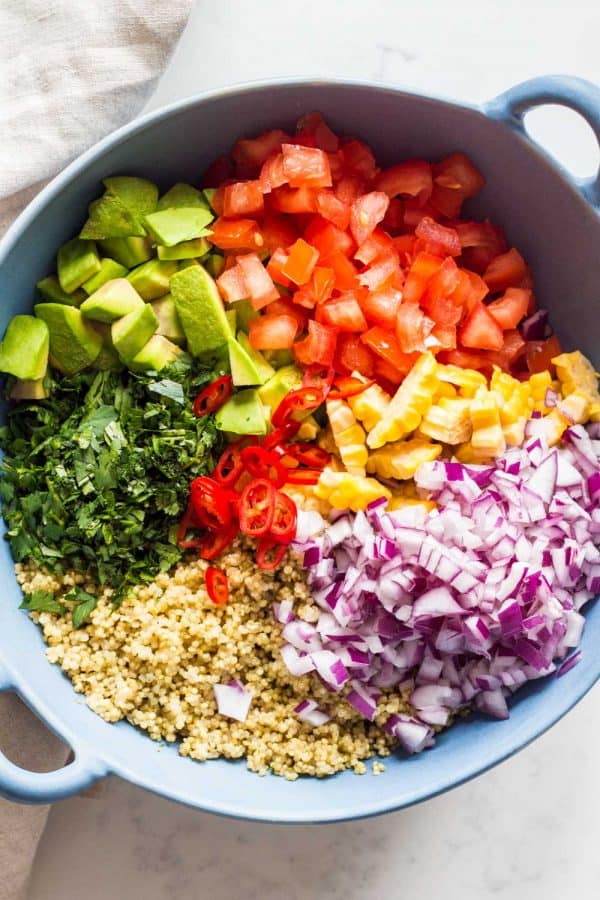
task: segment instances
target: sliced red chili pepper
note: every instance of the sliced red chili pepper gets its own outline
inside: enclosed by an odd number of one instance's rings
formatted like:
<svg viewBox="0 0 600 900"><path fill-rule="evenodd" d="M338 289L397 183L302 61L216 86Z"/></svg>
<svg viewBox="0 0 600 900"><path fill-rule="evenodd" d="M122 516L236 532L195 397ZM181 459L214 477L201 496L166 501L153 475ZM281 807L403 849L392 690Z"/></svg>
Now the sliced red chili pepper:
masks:
<svg viewBox="0 0 600 900"><path fill-rule="evenodd" d="M329 399L344 399L358 395L375 384L375 380L369 380L364 382L356 378L350 376L346 377L343 376L336 379L333 387L328 394Z"/></svg>
<svg viewBox="0 0 600 900"><path fill-rule="evenodd" d="M195 514L203 526L214 530L218 530L229 525L232 521L233 515L232 502L237 500L237 496L218 483L213 478L206 476L200 476L192 481L190 488L192 506Z"/></svg>
<svg viewBox="0 0 600 900"><path fill-rule="evenodd" d="M321 473L320 469L298 468L294 468L286 470L286 482L292 484L314 485L318 483Z"/></svg>
<svg viewBox="0 0 600 900"><path fill-rule="evenodd" d="M289 543L294 537L296 533L297 521L297 509L295 504L289 496L279 491L276 491L273 521L270 530L270 536L279 543Z"/></svg>
<svg viewBox="0 0 600 900"><path fill-rule="evenodd" d="M264 478L257 478L248 484L243 490L239 503L239 512L240 528L243 533L252 537L261 537L269 532L273 520L275 501L275 488L272 482Z"/></svg>
<svg viewBox="0 0 600 900"><path fill-rule="evenodd" d="M270 538L264 538L259 541L256 557L257 565L264 570L273 570L282 562L287 550L286 545L278 542Z"/></svg>
<svg viewBox="0 0 600 900"><path fill-rule="evenodd" d="M201 546L202 542L202 538L195 538L188 540L185 539L188 531L192 528L196 528L201 527L201 523L197 519L190 500L179 524L176 539L178 546L182 549L195 549Z"/></svg>
<svg viewBox="0 0 600 900"><path fill-rule="evenodd" d="M223 375L206 387L195 399L193 405L193 414L198 417L205 416L215 412L228 400L231 395L233 384L231 375Z"/></svg>
<svg viewBox="0 0 600 900"><path fill-rule="evenodd" d="M223 571L217 567L209 566L206 571L205 578L207 592L212 602L216 605L225 605L229 598L229 587L227 577Z"/></svg>
<svg viewBox="0 0 600 900"><path fill-rule="evenodd" d="M285 448L285 454L290 456L300 464L313 468L323 468L331 462L331 456L328 452L313 444L298 442L300 443L288 444Z"/></svg>
<svg viewBox="0 0 600 900"><path fill-rule="evenodd" d="M219 531L210 531L203 539L200 550L200 556L206 560L211 560L215 559L225 551L233 541L240 531L237 523L232 522L230 526Z"/></svg>
<svg viewBox="0 0 600 900"><path fill-rule="evenodd" d="M272 417L272 425L277 428L285 425L294 413L314 410L320 406L324 401L326 396L326 392L322 386L316 387L303 387L289 392L283 399L275 411Z"/></svg>
<svg viewBox="0 0 600 900"><path fill-rule="evenodd" d="M261 446L266 450L272 450L290 440L299 431L301 424L298 420L290 419L279 427L275 428L272 432L263 439Z"/></svg>
<svg viewBox="0 0 600 900"><path fill-rule="evenodd" d="M241 460L243 465L254 478L265 478L273 482L276 488L282 487L285 482L285 472L284 468L279 460L279 456L273 451L258 445L252 445L242 450L241 455Z"/></svg>
<svg viewBox="0 0 600 900"><path fill-rule="evenodd" d="M233 487L236 483L243 472L244 468L241 458L241 451L251 443L252 439L244 437L229 445L223 452L211 476L221 485L225 487Z"/></svg>

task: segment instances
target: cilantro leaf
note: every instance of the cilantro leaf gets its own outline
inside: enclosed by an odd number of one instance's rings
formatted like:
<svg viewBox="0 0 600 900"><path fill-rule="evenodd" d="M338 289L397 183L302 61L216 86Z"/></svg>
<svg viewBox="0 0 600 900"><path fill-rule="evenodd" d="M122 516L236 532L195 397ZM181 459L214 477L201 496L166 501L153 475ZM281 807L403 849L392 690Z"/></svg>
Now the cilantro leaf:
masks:
<svg viewBox="0 0 600 900"><path fill-rule="evenodd" d="M63 615L65 612L65 606L55 599L54 594L50 592L38 589L29 594L24 595L20 608L28 611L47 612Z"/></svg>

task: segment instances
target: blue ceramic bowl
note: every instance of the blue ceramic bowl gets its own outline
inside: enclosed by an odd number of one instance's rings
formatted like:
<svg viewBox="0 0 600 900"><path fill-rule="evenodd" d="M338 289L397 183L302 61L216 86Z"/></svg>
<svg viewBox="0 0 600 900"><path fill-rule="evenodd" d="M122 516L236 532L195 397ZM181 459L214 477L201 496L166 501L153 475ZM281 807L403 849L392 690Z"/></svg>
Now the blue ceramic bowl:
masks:
<svg viewBox="0 0 600 900"><path fill-rule="evenodd" d="M486 176L486 188L471 209L474 215L488 215L506 227L507 233L533 266L539 295L567 348L579 347L599 363L599 310L600 180L574 181L528 139L522 125L523 112L542 103L557 103L574 108L586 118L600 140L600 88L574 78L548 77L521 84L483 107L468 107L383 86L340 82L290 81L228 88L176 104L134 122L110 136L75 161L35 199L6 236L0 250L0 334L13 314L31 310L35 281L50 271L57 247L77 231L88 202L97 195L102 176L118 172L143 174L165 186L177 180L195 180L215 155L227 150L240 135L254 134L271 127L291 125L300 113L319 108L336 131L366 138L383 164L414 156L436 159L458 148L467 152ZM600 675L600 607L588 608L581 663L562 680L551 677L523 689L512 699L510 720L499 723L474 716L441 736L434 750L409 759L389 759L383 778L358 777L348 772L327 779L301 778L293 784L275 776L256 777L241 762L211 761L203 764L179 757L176 746L159 746L128 724L109 725L89 710L57 667L48 665L39 631L19 608L20 595L7 545L0 544L3 593L0 609L0 690L14 690L73 749L75 760L59 772L36 774L19 769L0 754L0 794L24 802L48 802L71 795L111 772L160 794L206 810L251 819L284 822L326 822L378 814L412 804L457 785L510 756L550 727L583 696Z"/></svg>

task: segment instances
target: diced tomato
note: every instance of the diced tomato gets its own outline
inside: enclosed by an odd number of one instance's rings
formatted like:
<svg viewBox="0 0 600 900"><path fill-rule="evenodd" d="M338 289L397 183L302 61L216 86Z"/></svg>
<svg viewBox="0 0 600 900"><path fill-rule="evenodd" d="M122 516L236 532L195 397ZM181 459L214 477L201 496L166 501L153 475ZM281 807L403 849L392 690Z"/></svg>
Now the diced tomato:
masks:
<svg viewBox="0 0 600 900"><path fill-rule="evenodd" d="M225 181L233 177L234 171L234 164L231 158L227 155L223 154L213 161L204 174L201 182L203 188L217 188Z"/></svg>
<svg viewBox="0 0 600 900"><path fill-rule="evenodd" d="M323 119L321 113L317 112L312 112L302 116L297 122L296 129L298 135L310 135L315 139L316 147L329 153L337 152L339 140Z"/></svg>
<svg viewBox="0 0 600 900"><path fill-rule="evenodd" d="M255 250L263 246L264 240L256 222L251 219L226 220L218 217L210 226L211 233L209 237L210 242L221 249Z"/></svg>
<svg viewBox="0 0 600 900"><path fill-rule="evenodd" d="M451 325L436 324L430 333L430 337L436 340L437 345L432 345L430 349L434 354L441 350L451 350L455 349L457 344L456 327Z"/></svg>
<svg viewBox="0 0 600 900"><path fill-rule="evenodd" d="M412 258L415 252L416 238L411 234L405 234L394 237L392 240L393 245L400 258L402 265L408 268L412 262Z"/></svg>
<svg viewBox="0 0 600 900"><path fill-rule="evenodd" d="M418 305L410 303L401 303L398 308L395 331L399 346L403 353L411 353L415 351L423 352L426 348L424 343L425 339L430 332L434 324L432 320L425 316L424 312Z"/></svg>
<svg viewBox="0 0 600 900"><path fill-rule="evenodd" d="M487 350L502 350L504 339L502 330L494 318L483 304L480 302L474 305L459 333L459 338L462 345L467 348Z"/></svg>
<svg viewBox="0 0 600 900"><path fill-rule="evenodd" d="M485 184L485 180L479 171L465 154L460 152L455 152L433 166L433 172L435 184L445 188L455 190L461 193L464 197L469 198L476 196L483 188Z"/></svg>
<svg viewBox="0 0 600 900"><path fill-rule="evenodd" d="M437 211L430 202L423 203L417 198L409 198L404 201L403 222L403 231L413 232L424 218L430 218L435 221L437 215Z"/></svg>
<svg viewBox="0 0 600 900"><path fill-rule="evenodd" d="M288 259L282 269L284 275L297 285L302 285L308 282L319 258L319 251L309 244L304 239L300 238L290 248Z"/></svg>
<svg viewBox="0 0 600 900"><path fill-rule="evenodd" d="M263 194L269 193L274 189L287 183L287 178L283 168L283 154L280 152L276 152L269 157L263 164L260 173L259 181L261 190Z"/></svg>
<svg viewBox="0 0 600 900"><path fill-rule="evenodd" d="M247 295L251 299L252 306L257 310L279 298L279 293L269 273L255 253L238 256L238 265L241 270L247 289Z"/></svg>
<svg viewBox="0 0 600 900"><path fill-rule="evenodd" d="M343 374L350 374L355 371L369 378L373 376L375 358L371 351L362 342L358 334L341 333L338 338L334 364L335 370Z"/></svg>
<svg viewBox="0 0 600 900"><path fill-rule="evenodd" d="M441 257L421 251L416 256L407 275L403 290L404 301L411 303L418 303L421 299L425 291L430 278L438 271L443 262Z"/></svg>
<svg viewBox="0 0 600 900"><path fill-rule="evenodd" d="M422 160L413 160L401 163L381 171L375 180L374 185L375 190L384 192L391 198L399 196L417 197L421 206L431 197L433 185L431 164Z"/></svg>
<svg viewBox="0 0 600 900"><path fill-rule="evenodd" d="M239 140L235 145L232 151L232 157L235 162L237 172L240 177L256 177L265 161L275 152L280 150L283 143L289 140L289 136L282 130L276 129L262 133L257 138Z"/></svg>
<svg viewBox="0 0 600 900"><path fill-rule="evenodd" d="M377 166L374 155L367 144L360 140L354 139L345 139L341 146L344 162L344 169L347 174L353 176L357 176L365 181L369 181L374 178L377 171Z"/></svg>
<svg viewBox="0 0 600 900"><path fill-rule="evenodd" d="M469 313L474 306L485 298L489 292L487 286L481 277L475 273L465 269L459 269L459 279L456 287L451 296L452 301L458 306L463 306Z"/></svg>
<svg viewBox="0 0 600 900"><path fill-rule="evenodd" d="M360 246L371 235L375 228L384 217L389 204L388 195L382 192L375 191L365 194L353 202L350 213L350 228L357 245Z"/></svg>
<svg viewBox="0 0 600 900"><path fill-rule="evenodd" d="M304 187L315 188L324 188L332 186L332 180L328 156L323 150L289 143L282 145L283 161L283 170L291 187L296 188Z"/></svg>
<svg viewBox="0 0 600 900"><path fill-rule="evenodd" d="M335 252L322 260L325 265L333 270L335 282L335 289L341 292L355 289L358 285L357 276L357 270L351 261L342 252Z"/></svg>
<svg viewBox="0 0 600 900"><path fill-rule="evenodd" d="M334 185L344 176L343 161L343 155L341 150L334 152L328 152L328 156L332 180Z"/></svg>
<svg viewBox="0 0 600 900"><path fill-rule="evenodd" d="M344 231L347 229L350 221L350 209L348 205L337 198L333 192L328 190L322 190L317 195L317 208L320 215L338 228Z"/></svg>
<svg viewBox="0 0 600 900"><path fill-rule="evenodd" d="M526 344L517 328L505 330L504 337L504 344L501 352L506 356L508 362L512 364L526 351Z"/></svg>
<svg viewBox="0 0 600 900"><path fill-rule="evenodd" d="M447 257L441 265L428 281L423 302L428 309L430 304L451 296L456 289L460 279L460 272L453 258Z"/></svg>
<svg viewBox="0 0 600 900"><path fill-rule="evenodd" d="M482 276L491 292L499 291L518 284L523 279L527 273L527 268L524 260L520 253L514 247L505 253L495 258L488 266Z"/></svg>
<svg viewBox="0 0 600 900"><path fill-rule="evenodd" d="M269 304L265 311L266 315L271 316L278 316L283 315L295 317L297 324L297 333L299 334L307 329L308 314L291 299L285 298L280 298Z"/></svg>
<svg viewBox="0 0 600 900"><path fill-rule="evenodd" d="M461 254L461 244L458 234L455 229L446 227L436 222L431 218L426 215L418 224L415 231L416 236L428 244L424 249L428 252L443 256L447 255L453 257Z"/></svg>
<svg viewBox="0 0 600 900"><path fill-rule="evenodd" d="M223 216L224 208L224 202L225 190L228 185L235 182L229 180L214 191L211 202L212 207L217 216Z"/></svg>
<svg viewBox="0 0 600 900"><path fill-rule="evenodd" d="M548 370L554 374L554 367L551 361L555 357L561 353L561 348L557 337L554 335L544 341L533 341L527 342L526 349L527 366L531 374Z"/></svg>
<svg viewBox="0 0 600 900"><path fill-rule="evenodd" d="M289 315L274 315L268 314L250 322L249 341L252 347L257 350L269 350L288 349L292 347L298 328L296 317Z"/></svg>
<svg viewBox="0 0 600 900"><path fill-rule="evenodd" d="M508 288L502 296L488 304L487 308L503 330L512 329L516 328L517 326L527 314L530 303L531 295L531 291L519 288Z"/></svg>
<svg viewBox="0 0 600 900"><path fill-rule="evenodd" d="M390 363L385 359L377 356L375 364L375 375L379 384L391 395L394 395L398 387L403 380L406 373ZM402 355L408 357L412 360L414 355Z"/></svg>
<svg viewBox="0 0 600 900"><path fill-rule="evenodd" d="M350 205L364 193L365 189L365 182L357 176L348 175L341 178L335 186L335 193L338 199L350 206Z"/></svg>
<svg viewBox="0 0 600 900"><path fill-rule="evenodd" d="M441 294L430 295L429 288L422 304L431 319L439 326L443 328L452 328L457 325L461 318L463 313L463 307L456 304L450 296Z"/></svg>
<svg viewBox="0 0 600 900"><path fill-rule="evenodd" d="M267 266L267 271L275 283L279 284L284 287L290 287L291 281L283 274L283 267L288 259L288 253L279 247L272 253Z"/></svg>
<svg viewBox="0 0 600 900"><path fill-rule="evenodd" d="M284 185L273 190L269 195L271 208L278 212L291 214L312 213L317 211L317 190L307 187L293 188Z"/></svg>
<svg viewBox="0 0 600 900"><path fill-rule="evenodd" d="M384 288L377 291L368 291L361 301L361 306L364 313L369 322L380 326L389 330L394 330L396 326L396 315L400 304L402 300L402 293L392 288Z"/></svg>
<svg viewBox="0 0 600 900"><path fill-rule="evenodd" d="M348 257L354 249L354 243L350 235L321 216L315 216L305 230L304 235L305 240L318 250L321 257L325 258L339 251Z"/></svg>
<svg viewBox="0 0 600 900"><path fill-rule="evenodd" d="M279 248L286 248L293 244L299 235L293 221L288 217L271 213L266 213L261 223L261 231L264 241L264 246L272 253Z"/></svg>
<svg viewBox="0 0 600 900"><path fill-rule="evenodd" d="M329 300L319 306L317 313L317 320L331 326L335 327L341 331L352 332L359 332L366 331L368 326L362 310L356 297L351 291L333 299Z"/></svg>
<svg viewBox="0 0 600 900"><path fill-rule="evenodd" d="M378 356L384 359L393 366L398 367L398 363L404 355L394 334L378 326L375 326L370 329L361 335L361 340Z"/></svg>
<svg viewBox="0 0 600 900"><path fill-rule="evenodd" d="M311 279L311 280L294 291L293 296L293 300L294 304L309 310L313 309L317 303L317 299Z"/></svg>
<svg viewBox="0 0 600 900"><path fill-rule="evenodd" d="M239 266L236 265L226 270L218 277L216 282L222 298L227 302L234 302L248 297L248 289L245 282L242 270Z"/></svg>
<svg viewBox="0 0 600 900"><path fill-rule="evenodd" d="M293 347L296 358L301 365L308 366L316 364L327 367L332 366L336 347L337 329L311 319L308 323L308 335L304 340L296 342Z"/></svg>
<svg viewBox="0 0 600 900"><path fill-rule="evenodd" d="M389 231L394 232L398 231L402 228L404 221L404 206L403 201L398 198L391 198L389 201L389 205L382 224Z"/></svg>
<svg viewBox="0 0 600 900"><path fill-rule="evenodd" d="M494 226L488 221L483 222L471 221L461 221L454 223L453 228L458 234L461 246L464 249L470 247L489 247L495 249L497 255L503 252L507 249L502 237Z"/></svg>
<svg viewBox="0 0 600 900"><path fill-rule="evenodd" d="M459 191L441 186L434 182L430 202L433 207L443 216L449 219L455 219L460 215L461 209L465 198L463 193Z"/></svg>
<svg viewBox="0 0 600 900"><path fill-rule="evenodd" d="M354 254L354 258L365 265L368 265L384 252L394 249L394 243L387 233L380 228L376 228L370 236L362 243Z"/></svg>
<svg viewBox="0 0 600 900"><path fill-rule="evenodd" d="M387 284L399 271L399 260L397 254L392 250L388 250L379 255L371 266L359 275L359 283L370 290L376 290Z"/></svg>
<svg viewBox="0 0 600 900"><path fill-rule="evenodd" d="M316 266L311 277L312 287L317 303L321 303L329 299L335 286L335 274L332 268L320 266Z"/></svg>
<svg viewBox="0 0 600 900"><path fill-rule="evenodd" d="M486 372L491 371L492 364L488 357L483 353L479 354L462 350L456 350L442 351L437 358L442 363L463 368L473 369Z"/></svg>
<svg viewBox="0 0 600 900"><path fill-rule="evenodd" d="M234 218L262 214L264 207L263 196L260 187L260 183L256 180L252 181L238 182L225 187L223 203L223 215L228 218Z"/></svg>

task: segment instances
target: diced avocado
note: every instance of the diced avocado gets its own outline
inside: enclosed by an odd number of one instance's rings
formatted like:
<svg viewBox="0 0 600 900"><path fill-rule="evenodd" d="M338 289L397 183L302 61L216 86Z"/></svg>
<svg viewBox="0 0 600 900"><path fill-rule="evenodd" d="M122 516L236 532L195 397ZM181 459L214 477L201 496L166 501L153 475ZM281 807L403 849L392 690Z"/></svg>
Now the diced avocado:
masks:
<svg viewBox="0 0 600 900"><path fill-rule="evenodd" d="M217 278L221 275L224 269L225 263L224 257L216 253L211 253L203 263L213 278Z"/></svg>
<svg viewBox="0 0 600 900"><path fill-rule="evenodd" d="M91 202L88 208L88 217L80 233L80 238L96 240L133 236L144 236L146 232L141 217L130 210L119 197L106 192L103 196Z"/></svg>
<svg viewBox="0 0 600 900"><path fill-rule="evenodd" d="M163 261L156 259L152 259L133 269L126 278L144 300L148 301L156 299L168 293L170 279L178 270L177 261Z"/></svg>
<svg viewBox="0 0 600 900"><path fill-rule="evenodd" d="M150 304L145 304L112 323L111 330L112 342L121 360L128 365L155 333L158 327L158 321Z"/></svg>
<svg viewBox="0 0 600 900"><path fill-rule="evenodd" d="M34 305L35 315L47 324L49 332L49 358L52 366L67 375L74 375L93 363L100 352L102 345L102 338L82 315L79 309L56 303L43 303Z"/></svg>
<svg viewBox="0 0 600 900"><path fill-rule="evenodd" d="M213 198L218 189L214 188L204 188L202 192L209 206L212 208Z"/></svg>
<svg viewBox="0 0 600 900"><path fill-rule="evenodd" d="M159 371L174 362L177 357L183 352L180 348L163 336L155 334L138 353L128 365L134 371Z"/></svg>
<svg viewBox="0 0 600 900"><path fill-rule="evenodd" d="M103 179L103 183L108 193L118 197L128 209L138 216L142 217L153 212L157 207L159 192L157 186L147 179L135 176L111 176Z"/></svg>
<svg viewBox="0 0 600 900"><path fill-rule="evenodd" d="M215 414L215 424L219 430L241 435L249 434L264 435L267 430L267 423L262 404L257 391L250 388L234 393L230 398Z"/></svg>
<svg viewBox="0 0 600 900"><path fill-rule="evenodd" d="M238 331L237 336L237 340L239 344L252 361L257 371L260 379L256 384L263 384L276 374L272 366L268 363L262 353L254 349L250 344L247 334L242 331Z"/></svg>
<svg viewBox="0 0 600 900"><path fill-rule="evenodd" d="M120 263L128 269L130 269L152 258L153 254L151 241L147 238L137 237L126 237L122 238L112 238L100 241L100 246L104 254L114 260Z"/></svg>
<svg viewBox="0 0 600 900"><path fill-rule="evenodd" d="M12 385L9 392L9 398L16 401L25 400L40 400L45 399L50 395L46 387L44 378L34 379L35 380L23 379L16 379Z"/></svg>
<svg viewBox="0 0 600 900"><path fill-rule="evenodd" d="M282 400L290 391L301 387L302 383L302 374L297 367L290 365L279 369L269 380L258 389L258 394L265 407L268 407L269 415L272 416Z"/></svg>
<svg viewBox="0 0 600 900"><path fill-rule="evenodd" d="M111 258L102 258L100 271L82 285L85 292L90 296L107 282L113 279L122 278L127 275L127 268Z"/></svg>
<svg viewBox="0 0 600 900"><path fill-rule="evenodd" d="M146 216L144 220L147 230L156 243L170 247L179 243L203 237L210 233L206 226L214 219L212 212L203 207L194 208L169 208Z"/></svg>
<svg viewBox="0 0 600 900"><path fill-rule="evenodd" d="M236 386L242 386L257 385L261 383L260 377L255 365L239 343L232 337L228 343L229 361L233 384Z"/></svg>
<svg viewBox="0 0 600 900"><path fill-rule="evenodd" d="M226 344L232 334L216 284L207 272L200 266L193 266L180 271L171 278L170 287L180 321L187 339L189 352L196 357L210 354Z"/></svg>
<svg viewBox="0 0 600 900"><path fill-rule="evenodd" d="M109 324L144 305L144 301L127 279L117 278L106 283L87 299L80 308L83 315L87 318Z"/></svg>
<svg viewBox="0 0 600 900"><path fill-rule="evenodd" d="M236 332L236 328L237 316L236 311L228 307L225 312L227 320L228 320L232 336L235 336Z"/></svg>
<svg viewBox="0 0 600 900"><path fill-rule="evenodd" d="M190 241L185 241L170 247L160 245L156 247L159 260L184 260L200 258L206 255L209 251L211 246L205 238L201 237Z"/></svg>
<svg viewBox="0 0 600 900"><path fill-rule="evenodd" d="M43 298L48 301L63 303L74 306L79 306L86 297L85 291L81 289L77 289L72 293L66 293L60 286L58 279L55 275L50 275L36 283L37 289Z"/></svg>
<svg viewBox="0 0 600 900"><path fill-rule="evenodd" d="M182 270L186 268L201 265L197 259L187 259L185 260L178 260L178 270Z"/></svg>
<svg viewBox="0 0 600 900"><path fill-rule="evenodd" d="M293 365L294 361L293 353L287 349L283 349L279 350L264 351L264 355L267 360L274 369L279 369L286 366Z"/></svg>
<svg viewBox="0 0 600 900"><path fill-rule="evenodd" d="M47 370L49 350L49 329L44 321L29 315L17 315L11 319L0 345L0 371L11 374L19 379L32 380L43 378Z"/></svg>
<svg viewBox="0 0 600 900"><path fill-rule="evenodd" d="M247 333L249 332L250 323L258 318L260 314L254 308L249 300L244 299L228 304L228 308L235 310L237 315L237 328L242 330Z"/></svg>
<svg viewBox="0 0 600 900"><path fill-rule="evenodd" d="M191 208L198 207L209 209L210 205L203 193L203 192L186 183L178 182L158 200L156 210L160 211L171 208Z"/></svg>
<svg viewBox="0 0 600 900"><path fill-rule="evenodd" d="M86 281L99 271L101 267L100 260L95 243L92 241L75 238L60 247L57 257L57 263L58 279L62 290L69 294L76 290Z"/></svg>
<svg viewBox="0 0 600 900"><path fill-rule="evenodd" d="M163 297L150 303L152 307L159 323L156 335L163 336L173 343L180 345L185 344L185 335L178 315L172 295L168 294Z"/></svg>
<svg viewBox="0 0 600 900"><path fill-rule="evenodd" d="M102 342L102 347L99 354L94 361L92 365L92 369L100 371L108 371L119 372L123 370L124 366L119 357L112 343L111 326L110 324L89 320L95 331L101 336Z"/></svg>

